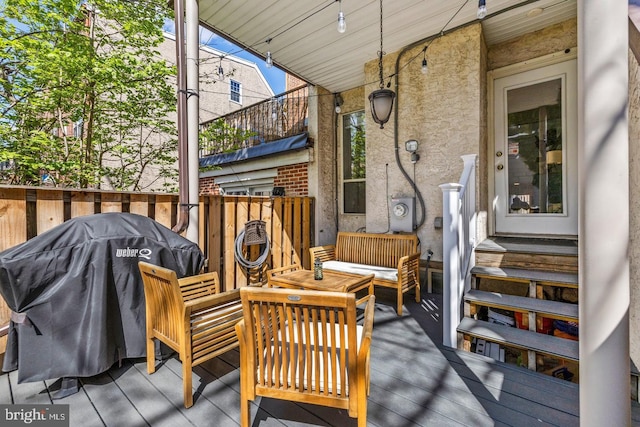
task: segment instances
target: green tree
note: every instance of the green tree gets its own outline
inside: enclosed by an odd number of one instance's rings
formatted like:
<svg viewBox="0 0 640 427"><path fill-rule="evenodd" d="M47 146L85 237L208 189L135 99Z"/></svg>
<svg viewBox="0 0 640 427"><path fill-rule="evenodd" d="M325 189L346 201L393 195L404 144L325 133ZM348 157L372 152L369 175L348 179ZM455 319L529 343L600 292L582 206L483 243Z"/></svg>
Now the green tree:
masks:
<svg viewBox="0 0 640 427"><path fill-rule="evenodd" d="M11 162L12 166L2 171L2 182L15 184L40 185L43 172L56 175L58 185L73 187L99 187L105 184L119 190L142 190L143 177L152 175L155 180L175 177L176 128L169 115L175 108L175 69L162 59L156 48L163 41L162 26L165 18L170 16L170 10L163 8L163 3L149 0L135 1L93 0L89 3L76 0L2 0L0 4L0 162Z"/></svg>

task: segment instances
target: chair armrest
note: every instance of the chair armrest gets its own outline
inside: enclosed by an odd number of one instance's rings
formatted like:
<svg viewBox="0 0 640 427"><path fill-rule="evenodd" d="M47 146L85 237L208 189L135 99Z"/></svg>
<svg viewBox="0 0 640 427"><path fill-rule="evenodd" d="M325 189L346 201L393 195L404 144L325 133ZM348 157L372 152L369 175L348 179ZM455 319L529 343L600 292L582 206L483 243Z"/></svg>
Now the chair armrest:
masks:
<svg viewBox="0 0 640 427"><path fill-rule="evenodd" d="M362 299L366 302L363 325L361 335L360 346L358 349L358 356L359 362L364 362L364 358L368 357L373 329L374 314L375 308L375 295L370 295Z"/></svg>
<svg viewBox="0 0 640 427"><path fill-rule="evenodd" d="M420 252L415 252L415 253L401 257L398 261L398 282L402 283L406 281L409 284L418 283L420 280Z"/></svg>
<svg viewBox="0 0 640 427"><path fill-rule="evenodd" d="M310 259L312 264L317 257L323 262L332 260L336 260L335 245L326 245L322 246L313 247L309 249L311 258Z"/></svg>
<svg viewBox="0 0 640 427"><path fill-rule="evenodd" d="M234 301L240 302L240 296L239 289L234 289L226 292L213 295L209 295L184 302L186 312L193 312L199 310L215 307Z"/></svg>

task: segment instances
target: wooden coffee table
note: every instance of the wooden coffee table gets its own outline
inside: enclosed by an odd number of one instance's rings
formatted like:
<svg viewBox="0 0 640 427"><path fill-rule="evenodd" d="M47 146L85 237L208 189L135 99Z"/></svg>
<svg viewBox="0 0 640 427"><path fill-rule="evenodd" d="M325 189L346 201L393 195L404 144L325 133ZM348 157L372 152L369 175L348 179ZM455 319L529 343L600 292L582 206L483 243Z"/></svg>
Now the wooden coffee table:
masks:
<svg viewBox="0 0 640 427"><path fill-rule="evenodd" d="M314 272L310 270L299 269L270 277L269 282L271 286L286 288L316 290L323 291L351 292L355 293L362 290L367 289L367 297L364 297L357 301L357 305L361 303L370 295L374 295L373 274L365 276L341 272L324 270L322 280L314 280Z"/></svg>

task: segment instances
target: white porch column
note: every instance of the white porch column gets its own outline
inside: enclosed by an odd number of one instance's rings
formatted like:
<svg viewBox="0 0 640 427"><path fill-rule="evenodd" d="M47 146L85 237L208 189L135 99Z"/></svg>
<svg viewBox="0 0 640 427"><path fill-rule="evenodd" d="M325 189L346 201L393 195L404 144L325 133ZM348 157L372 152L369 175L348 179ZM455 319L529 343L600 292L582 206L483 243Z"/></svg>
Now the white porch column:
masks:
<svg viewBox="0 0 640 427"><path fill-rule="evenodd" d="M189 197L189 221L186 233L186 238L197 244L199 240L199 144L199 28L199 5L198 0L186 0L186 39L187 43L186 50L187 84L187 117L188 139L188 155L189 175L188 179Z"/></svg>
<svg viewBox="0 0 640 427"><path fill-rule="evenodd" d="M579 114L578 118L579 176L579 207L580 395L580 426L630 426L629 302L630 298L628 250L629 240L629 175L627 107L628 89L628 0L590 0L578 2L578 94Z"/></svg>
<svg viewBox="0 0 640 427"><path fill-rule="evenodd" d="M459 198L462 185L454 183L440 185L443 195L443 299L442 308L443 330L443 345L453 348L457 348L457 334L456 330L461 320L460 312L461 303L459 289L461 280L460 272L459 225L460 202Z"/></svg>

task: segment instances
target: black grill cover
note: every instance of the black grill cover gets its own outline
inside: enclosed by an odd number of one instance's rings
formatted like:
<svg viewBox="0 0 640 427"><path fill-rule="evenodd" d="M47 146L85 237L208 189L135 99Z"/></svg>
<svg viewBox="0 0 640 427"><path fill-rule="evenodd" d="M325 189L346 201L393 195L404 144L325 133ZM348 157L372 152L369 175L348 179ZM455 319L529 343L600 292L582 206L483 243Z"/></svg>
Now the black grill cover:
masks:
<svg viewBox="0 0 640 427"><path fill-rule="evenodd" d="M146 356L145 305L143 286L137 263L142 260L176 270L178 278L199 273L204 263L204 256L197 245L151 219L139 215L123 213L103 213L72 219L24 243L0 253L0 292L13 312L3 370L8 371L18 369L18 382L44 380L62 377L88 377L104 372L120 359Z"/></svg>

